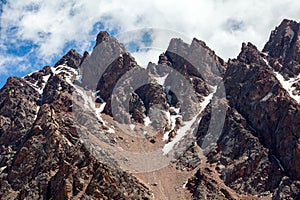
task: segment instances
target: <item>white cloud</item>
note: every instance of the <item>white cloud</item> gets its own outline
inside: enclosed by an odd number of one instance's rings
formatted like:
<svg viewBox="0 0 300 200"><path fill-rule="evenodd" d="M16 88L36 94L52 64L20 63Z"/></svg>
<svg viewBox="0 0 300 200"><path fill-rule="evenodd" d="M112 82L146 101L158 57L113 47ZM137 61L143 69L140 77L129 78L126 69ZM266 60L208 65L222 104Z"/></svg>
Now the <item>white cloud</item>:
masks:
<svg viewBox="0 0 300 200"><path fill-rule="evenodd" d="M132 54L141 67L145 68L147 67L149 62L156 63L157 63L159 58L158 56L165 50L161 49L146 49L139 51L135 52Z"/></svg>
<svg viewBox="0 0 300 200"><path fill-rule="evenodd" d="M17 57L4 55L0 55L0 75L9 73L9 71L13 70L15 72L21 72L26 71L27 68L25 63L23 62L27 59L23 57ZM14 66L16 67L13 67Z"/></svg>
<svg viewBox="0 0 300 200"><path fill-rule="evenodd" d="M62 54L66 44L72 44L71 46L81 52L85 50L91 50L91 41L95 40L96 32L92 30L94 25L100 21L106 30L121 32L150 27L177 31L187 38L196 37L204 41L219 55L226 60L230 57L236 57L243 42L251 41L261 49L268 38L271 30L285 18L300 20L300 2L292 0L268 0L264 1L258 0L245 1L225 0L188 0L184 1L178 0L154 0L150 1L130 0L71 0L53 0L49 1L35 0L28 0L16 1L8 0L6 5L4 5L1 17L0 53L2 57L8 57L5 49L10 48L20 40L28 40L37 45L36 56L44 61L40 63L48 64L56 56ZM170 36L156 34L152 35L153 47L166 47ZM148 55L144 52L135 53L143 63L151 55L155 56L154 50ZM4 64L5 59L0 62L0 71L13 69L13 67L7 68L8 64ZM13 34L11 32L11 27L15 27ZM157 61L158 57L151 59ZM27 58L23 57L15 60Z"/></svg>

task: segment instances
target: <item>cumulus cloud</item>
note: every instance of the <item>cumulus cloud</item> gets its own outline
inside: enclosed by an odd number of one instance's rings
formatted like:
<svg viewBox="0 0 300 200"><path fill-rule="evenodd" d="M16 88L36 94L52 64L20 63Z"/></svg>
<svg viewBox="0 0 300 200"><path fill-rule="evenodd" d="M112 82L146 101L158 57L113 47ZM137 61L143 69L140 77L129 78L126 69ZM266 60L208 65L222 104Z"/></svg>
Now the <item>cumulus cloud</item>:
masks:
<svg viewBox="0 0 300 200"><path fill-rule="evenodd" d="M8 0L2 2L2 10L0 22L0 73L9 73L21 67L23 71L39 68L43 65L50 64L70 48L74 48L81 53L85 50L90 51L94 44L93 42L99 29L107 30L124 42L129 41L122 33L142 28L154 28L158 30L173 30L171 31L149 31L149 41L137 42L140 50L134 53L138 61L145 65L146 60L157 61L160 50L166 48L171 37L183 37L189 40L194 37L205 41L209 47L216 51L216 53L226 60L230 57L236 57L241 48L241 43L249 41L255 44L261 49L268 38L271 30L285 18L293 19L299 21L300 17L300 2L292 0L268 0L264 1L258 0L245 1L225 0L188 0L184 1L178 0L154 0L150 1L130 0L71 0L53 0L49 1L35 0L26 0L18 1ZM137 35L131 39L142 40L144 35ZM148 52L147 47L154 47Z"/></svg>

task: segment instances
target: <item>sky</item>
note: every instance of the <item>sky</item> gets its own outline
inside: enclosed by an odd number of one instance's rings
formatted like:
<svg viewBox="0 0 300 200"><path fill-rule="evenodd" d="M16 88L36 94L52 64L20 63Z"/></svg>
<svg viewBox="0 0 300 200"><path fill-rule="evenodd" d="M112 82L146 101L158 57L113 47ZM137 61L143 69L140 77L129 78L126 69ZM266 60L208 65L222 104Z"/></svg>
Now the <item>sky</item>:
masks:
<svg viewBox="0 0 300 200"><path fill-rule="evenodd" d="M193 37L202 40L222 58L226 61L237 56L240 50L242 42L251 42L261 49L268 39L271 31L285 18L300 22L300 1L292 0L239 0L162 0L85 0L0 0L0 89L6 81L9 76L16 76L21 77L33 71L38 70L47 65L53 66L69 49L73 48L82 54L86 51L91 52L94 45L97 33L101 30L105 30L125 44L128 49L136 58L139 64L146 65L148 61L157 62L159 54L167 48L170 38L182 36L187 43ZM129 42L127 36L139 32L143 32L142 36L132 37L131 40L141 40L135 43Z"/></svg>

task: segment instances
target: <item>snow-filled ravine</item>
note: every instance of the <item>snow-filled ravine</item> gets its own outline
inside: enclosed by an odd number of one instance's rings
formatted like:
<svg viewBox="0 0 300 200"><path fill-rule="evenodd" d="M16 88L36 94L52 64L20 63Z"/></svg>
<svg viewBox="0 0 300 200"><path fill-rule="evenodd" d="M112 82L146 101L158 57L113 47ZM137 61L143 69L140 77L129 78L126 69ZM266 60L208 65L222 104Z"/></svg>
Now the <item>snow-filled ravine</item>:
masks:
<svg viewBox="0 0 300 200"><path fill-rule="evenodd" d="M210 102L213 96L216 91L217 87L213 87L213 92L208 95L201 104L201 108L198 114L195 115L192 120L184 122L184 125L177 130L177 133L174 139L166 144L164 146L162 150L164 155L168 154L181 139L188 133L193 131L195 127L192 126L196 123L198 123L199 123L201 119L198 120L198 117L207 106ZM169 136L165 135L168 134L167 132L164 136L164 140L165 139ZM197 120L197 122L195 121Z"/></svg>

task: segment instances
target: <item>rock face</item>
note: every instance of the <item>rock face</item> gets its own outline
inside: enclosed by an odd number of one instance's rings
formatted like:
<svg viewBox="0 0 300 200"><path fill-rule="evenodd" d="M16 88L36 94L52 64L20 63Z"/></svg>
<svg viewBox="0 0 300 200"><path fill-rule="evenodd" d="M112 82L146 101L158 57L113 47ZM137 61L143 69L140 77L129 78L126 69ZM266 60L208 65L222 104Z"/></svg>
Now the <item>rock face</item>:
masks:
<svg viewBox="0 0 300 200"><path fill-rule="evenodd" d="M116 61L112 62L104 72L99 81L96 90L100 91L98 93L98 94L104 101L108 102L108 103L105 108L105 113L110 114L111 114L111 104L110 106L111 97L114 87L119 80L124 74L130 70L135 67L137 67L137 64L134 59L127 51L126 53L122 54Z"/></svg>
<svg viewBox="0 0 300 200"><path fill-rule="evenodd" d="M80 141L79 134L76 128L76 123L72 116L72 94L74 87L69 83L74 77L76 71L72 68L74 63L80 63L81 56L73 56L79 54L73 51L63 57L64 65L59 65L55 68L46 67L42 70L34 73L22 79L11 77L1 91L1 129L0 138L1 151L0 164L1 174L0 199L7 199L128 199L149 199L150 194L147 188L134 177L118 168L104 164L96 159Z"/></svg>
<svg viewBox="0 0 300 200"><path fill-rule="evenodd" d="M256 195L266 195L273 193L273 199L278 199L299 198L299 193L290 192L286 197L282 190L284 182L294 186L298 184L299 180L299 157L300 153L299 144L299 102L295 102L281 84L274 72L277 69L270 63L274 63L274 56L277 59L290 56L282 52L289 52L290 45L281 46L283 41L275 41L282 36L272 33L270 39L264 50L268 49L268 55L259 51L252 43L243 44L241 52L236 59L230 60L224 76L224 81L226 92L228 106L224 127L222 133L219 139L217 148L208 154L208 160L221 175L222 180L229 186L239 193L246 193ZM208 111L202 119L197 133L198 143L200 147L207 129L207 125L210 119L210 115ZM282 64L282 68L289 65L290 61L279 60ZM294 24L294 22L284 20L280 27L286 24ZM287 186L285 191L290 191L291 186ZM287 30L281 30L280 34L285 34ZM281 51L282 54L275 54ZM288 31L290 27L285 27ZM206 126L206 130L202 128Z"/></svg>
<svg viewBox="0 0 300 200"><path fill-rule="evenodd" d="M290 77L297 76L300 72L299 61L300 63L300 43L299 39L300 33L300 24L295 21L285 19L282 22L271 34L269 40L263 48L263 52L267 52L272 59L270 59L272 63L274 63L276 70Z"/></svg>
<svg viewBox="0 0 300 200"><path fill-rule="evenodd" d="M82 56L72 49L52 67L48 66L23 78L11 77L0 91L0 199L163 199L173 195L158 182L152 183L144 177L147 173L133 174L125 170L122 164L130 162L124 157L118 160L113 152L125 147L138 153L152 152L155 147L163 148L164 153L175 142L171 150L175 151L175 157L159 176L164 184L174 179L174 192L182 191L188 194L180 199L300 199L300 84L298 76L300 72L299 28L300 24L294 21L284 20L272 33L262 52L252 43L243 43L240 54L234 59L229 59L227 63L217 56L204 42L194 38L191 44L186 44L180 39L172 39L167 50L160 55L158 63L149 63L147 69L141 68L123 45L103 30L99 33L92 53ZM148 139L144 143L140 138L128 139L128 132L115 127L117 123L130 124L129 133L137 129ZM185 182L184 186L172 176L174 172L184 174ZM224 122L217 117L219 113L224 113ZM214 135L214 130L220 130L219 135ZM226 93L222 97L222 86ZM156 128L149 130L150 125ZM154 129L158 134L153 136Z"/></svg>
<svg viewBox="0 0 300 200"><path fill-rule="evenodd" d="M242 52L238 57L237 61L232 61L228 68L224 78L226 87L226 92L230 97L231 106L237 109L245 117L256 132L256 136L260 139L262 144L271 150L272 154L279 157L286 172L291 176L298 178L299 170L298 166L300 161L298 156L300 152L298 147L299 129L300 109L298 104L293 101L282 87L272 72L271 68L265 64L262 65L263 57L259 60L257 51L252 45L248 44L248 46L244 46ZM249 64L245 63L241 57L245 56L245 60L250 60ZM254 62L250 62L253 58ZM232 76L232 74L238 74L237 75Z"/></svg>

